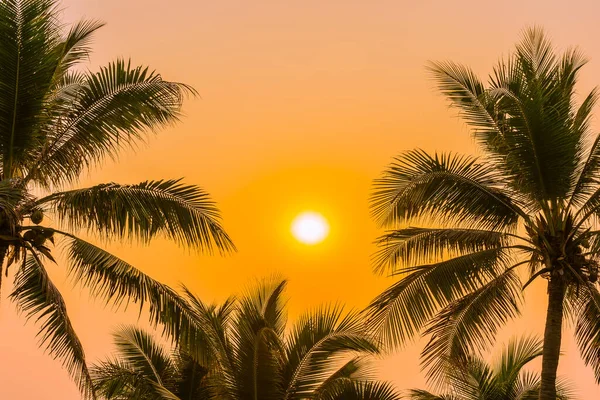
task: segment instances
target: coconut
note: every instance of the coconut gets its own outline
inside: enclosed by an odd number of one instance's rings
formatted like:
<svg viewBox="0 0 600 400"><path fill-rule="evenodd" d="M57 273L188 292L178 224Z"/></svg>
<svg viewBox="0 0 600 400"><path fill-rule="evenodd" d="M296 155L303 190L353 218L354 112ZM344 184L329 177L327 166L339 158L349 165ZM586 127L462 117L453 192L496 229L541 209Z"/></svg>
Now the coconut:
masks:
<svg viewBox="0 0 600 400"><path fill-rule="evenodd" d="M23 234L23 238L28 241L30 241L34 240L36 236L36 232L35 232L32 230L28 230Z"/></svg>
<svg viewBox="0 0 600 400"><path fill-rule="evenodd" d="M46 239L43 234L39 233L38 232L34 238L33 243L36 246L41 246L45 243Z"/></svg>
<svg viewBox="0 0 600 400"><path fill-rule="evenodd" d="M44 215L42 211L43 210L37 209L31 214L30 220L35 224L39 224L43 221Z"/></svg>

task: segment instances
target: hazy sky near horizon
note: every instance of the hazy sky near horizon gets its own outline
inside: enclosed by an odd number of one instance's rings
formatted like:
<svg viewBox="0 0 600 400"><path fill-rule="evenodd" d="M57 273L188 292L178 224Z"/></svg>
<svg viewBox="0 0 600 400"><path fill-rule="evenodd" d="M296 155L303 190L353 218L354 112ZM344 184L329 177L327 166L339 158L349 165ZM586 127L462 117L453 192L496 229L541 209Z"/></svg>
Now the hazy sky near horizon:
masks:
<svg viewBox="0 0 600 400"><path fill-rule="evenodd" d="M477 152L464 124L433 89L424 67L428 60L452 60L467 64L484 76L501 55L509 52L524 28L536 24L544 27L559 49L577 44L591 59L581 76L580 93L585 93L600 82L600 27L597 23L600 7L596 1L418 1L250 1L64 0L64 21L72 22L82 17L99 19L108 23L96 36L90 69L119 57L131 57L133 63L149 65L168 79L192 84L202 97L186 101L182 123L164 130L135 152L123 152L118 163L109 162L83 177L82 186L109 181L133 183L149 179L185 177L187 183L198 184L210 192L221 208L225 225L240 251L227 257L199 256L160 240L145 248L128 244L107 246L115 253L157 279L174 286L183 282L206 301L218 301L247 287L257 279L276 274L289 279L288 295L291 320L307 309L326 302L340 302L359 309L394 280L373 275L371 267L372 242L379 233L368 214L368 197L372 180L400 152L417 147L430 151ZM0 399L78 400L78 392L63 369L36 347L34 324L25 326L5 297L10 285L5 284L0 314ZM111 333L119 324L136 322L134 311L116 313L69 285L61 267L52 267L53 278L65 295L72 320L92 362L111 354ZM393 381L400 390L424 384L417 359L421 343L416 343L378 362L381 377ZM323 244L309 248L294 241L288 229L294 216L305 210L319 211L329 220L331 235ZM560 372L575 382L583 400L600 396L590 370L584 367L568 332L565 337ZM525 315L503 331L502 340L514 333L542 333L546 292L540 285L530 288Z"/></svg>

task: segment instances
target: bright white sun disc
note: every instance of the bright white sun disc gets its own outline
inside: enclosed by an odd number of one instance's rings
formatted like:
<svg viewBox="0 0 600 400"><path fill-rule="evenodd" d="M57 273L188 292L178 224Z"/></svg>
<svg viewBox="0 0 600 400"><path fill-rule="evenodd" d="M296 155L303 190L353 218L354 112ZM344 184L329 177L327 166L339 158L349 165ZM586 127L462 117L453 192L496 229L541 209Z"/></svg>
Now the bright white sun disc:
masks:
<svg viewBox="0 0 600 400"><path fill-rule="evenodd" d="M329 232L329 226L327 220L320 214L313 212L305 212L298 215L293 221L291 230L294 237L299 241L306 244L316 244L322 242L327 236Z"/></svg>

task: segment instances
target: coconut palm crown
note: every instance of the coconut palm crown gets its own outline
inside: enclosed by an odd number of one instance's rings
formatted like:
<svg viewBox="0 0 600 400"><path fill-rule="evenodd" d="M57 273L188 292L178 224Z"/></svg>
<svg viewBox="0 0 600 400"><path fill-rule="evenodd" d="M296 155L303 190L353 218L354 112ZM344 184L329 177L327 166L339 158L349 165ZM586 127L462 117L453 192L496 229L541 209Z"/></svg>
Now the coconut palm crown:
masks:
<svg viewBox="0 0 600 400"><path fill-rule="evenodd" d="M198 342L192 351L179 345L172 354L157 344L150 334L134 327L126 327L116 332L117 357L96 364L91 370L97 393L104 398L114 400L137 399L170 399L293 400L313 399L318 400L400 400L399 396L389 384L372 379L366 356L378 353L378 346L367 333L357 313L342 314L342 307L323 307L303 315L286 334L286 315L282 298L286 281L276 280L262 284L237 300L231 299L218 306L205 304L198 298L186 290L186 300L193 311L198 324L204 328L196 338Z"/></svg>
<svg viewBox="0 0 600 400"><path fill-rule="evenodd" d="M119 305L130 300L149 305L151 321L164 323L167 331L175 335L190 322L175 292L147 276L133 266L78 236L79 232L94 234L108 240L130 239L145 243L159 236L191 248L226 251L233 249L232 241L222 229L218 210L205 191L195 186L187 185L178 180L157 180L125 185L114 183L74 189L82 172L110 157L115 159L120 149L142 142L146 133L178 121L184 96L195 92L187 85L167 81L146 67L132 65L129 61L117 60L92 73L80 68L80 63L88 58L91 37L103 24L95 21L81 21L67 29L60 24L58 5L56 0L7 0L0 2L0 277L14 272L14 282L10 298L27 318L34 318L40 325L39 340L51 356L60 359L86 397L93 397L84 351L69 319L64 300L49 276L46 266L55 260L54 241L61 241L66 251L69 272L74 282L89 288L92 294Z"/></svg>
<svg viewBox="0 0 600 400"><path fill-rule="evenodd" d="M596 88L577 101L575 93L578 74L587 61L576 48L558 55L540 28L526 30L513 53L498 63L485 84L467 67L451 62L432 63L429 68L440 90L466 121L483 153L481 158L449 153L431 154L421 150L408 151L399 156L376 182L372 200L373 212L381 225L391 229L378 240L380 248L376 255L376 269L399 276L399 281L376 298L369 307L370 324L388 344L398 345L420 333L431 337L421 357L429 378L435 381L444 376L450 361L473 354L494 342L495 333L509 319L519 314L522 290L535 280L546 281L548 303L543 346L540 399L555 400L556 372L559 360L563 318L567 312L575 319L575 332L583 358L594 370L600 381L600 293L598 289L598 260L600 252L600 232L595 225L600 212L600 136L591 132L590 117L598 96Z"/></svg>

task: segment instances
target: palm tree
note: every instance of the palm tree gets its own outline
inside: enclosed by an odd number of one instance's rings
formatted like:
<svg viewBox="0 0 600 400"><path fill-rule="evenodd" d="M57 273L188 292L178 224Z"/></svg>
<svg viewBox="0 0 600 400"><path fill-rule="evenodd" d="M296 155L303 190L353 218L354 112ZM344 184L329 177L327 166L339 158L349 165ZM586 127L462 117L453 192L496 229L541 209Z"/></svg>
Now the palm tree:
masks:
<svg viewBox="0 0 600 400"><path fill-rule="evenodd" d="M119 305L129 300L148 305L152 322L164 322L166 331L177 336L181 329L193 330L188 314L174 291L150 278L128 263L77 236L79 232L94 234L108 240L133 239L145 244L156 237L168 238L182 245L208 251L218 248L221 252L233 249L232 241L222 229L218 210L207 194L198 187L184 184L179 180L159 180L127 185L111 183L85 188L66 190L75 186L82 172L110 157L117 157L119 149L133 146L144 140L145 133L178 121L183 97L194 92L189 86L164 80L146 67L132 66L129 61L117 60L93 73L77 67L88 57L91 37L103 24L93 21L80 21L65 31L59 21L57 0L6 0L0 2L0 279L13 265L16 270L13 290L10 297L27 318L35 318L40 324L40 339L50 355L59 358L86 396L93 395L83 348L70 322L63 298L51 280L46 269L47 262L55 262L54 241L61 240L67 250L69 272L75 283L88 287L93 294ZM47 213L58 223L52 227L43 224Z"/></svg>
<svg viewBox="0 0 600 400"><path fill-rule="evenodd" d="M282 298L286 282L279 281L265 284L236 301L229 299L220 307L206 305L187 290L187 301L197 320L197 324L205 327L196 338L200 342L191 353L180 345L171 356L156 343L149 334L134 328L121 329L115 337L120 358L99 363L92 370L97 392L107 399L215 399L256 400L260 399L287 400L309 399L322 400L394 400L400 398L389 384L371 380L364 356L378 353L378 347L366 333L356 312L342 316L342 307L325 307L306 314L285 334L286 321Z"/></svg>
<svg viewBox="0 0 600 400"><path fill-rule="evenodd" d="M600 136L591 134L589 127L591 111L597 99L597 89L592 90L578 105L575 99L575 88L579 71L587 63L578 50L570 50L558 56L540 28L528 29L514 52L495 67L486 87L469 68L450 62L432 63L429 68L442 92L465 118L484 154L482 158L445 153L431 155L421 150L408 151L399 156L376 183L372 199L373 213L382 225L391 229L378 240L380 248L376 255L376 269L400 276L400 280L374 300L368 309L370 323L388 344L399 345L420 332L432 338L423 352L423 363L431 380L443 376L447 360L463 357L492 343L497 329L519 313L522 289L538 278L547 281L548 303L543 347L540 400L554 400L564 313L569 310L575 319L575 331L583 357L600 378L600 294L597 281L600 232L594 226L600 211ZM527 281L522 285L517 270L527 274Z"/></svg>
<svg viewBox="0 0 600 400"><path fill-rule="evenodd" d="M448 382L447 393L440 395L435 395L427 391L414 389L410 391L409 398L413 400L535 400L539 397L540 377L538 373L522 370L528 363L542 355L542 342L536 338L524 337L510 342L503 350L501 356L494 365L487 364L482 358L475 356L468 356L465 363L455 364L453 369L446 378ZM557 399L568 400L574 398L571 389L562 381L557 386Z"/></svg>
<svg viewBox="0 0 600 400"><path fill-rule="evenodd" d="M218 394L211 375L211 370L180 349L177 349L171 354L157 343L149 333L134 327L124 327L115 334L115 341L119 354L119 358L102 362L92 367L91 372L96 393L104 398L116 400L133 399L177 399L202 400L218 398Z"/></svg>

